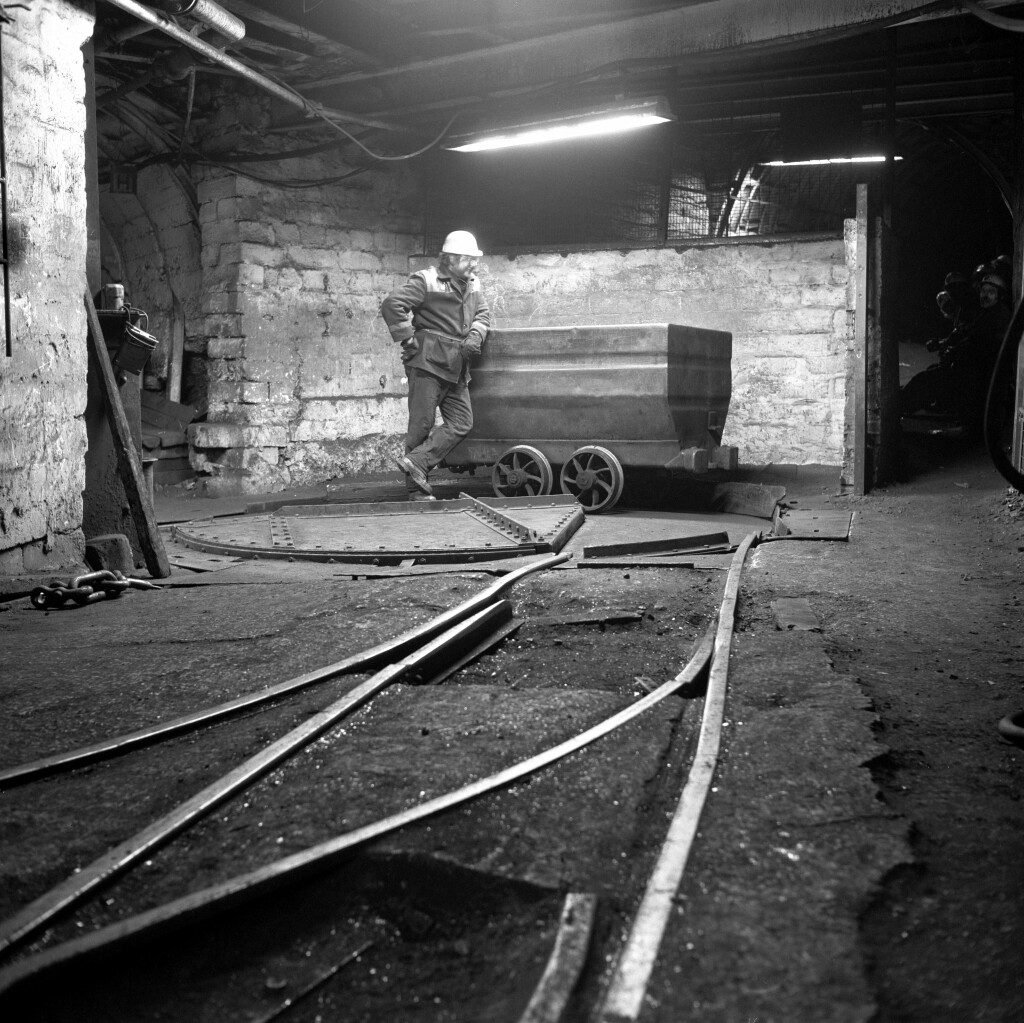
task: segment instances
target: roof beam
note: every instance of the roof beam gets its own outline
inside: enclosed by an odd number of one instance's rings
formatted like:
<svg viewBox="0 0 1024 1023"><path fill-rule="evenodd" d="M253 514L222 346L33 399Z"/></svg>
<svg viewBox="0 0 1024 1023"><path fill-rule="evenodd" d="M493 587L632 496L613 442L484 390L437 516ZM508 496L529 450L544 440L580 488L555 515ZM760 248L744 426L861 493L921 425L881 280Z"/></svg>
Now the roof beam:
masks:
<svg viewBox="0 0 1024 1023"><path fill-rule="evenodd" d="M313 48L313 54L317 56L329 56L333 58L343 58L358 67L369 68L380 68L384 62L377 57L310 30L291 21L277 16L246 0L222 0L223 5L233 13L246 20L260 24L266 28L298 41L305 46Z"/></svg>
<svg viewBox="0 0 1024 1023"><path fill-rule="evenodd" d="M960 13L954 0L792 0L712 0L708 2L525 41L410 64L385 72L345 75L308 84L309 89L331 88L330 100L343 101L349 109L375 110L428 105L443 100L450 101L573 79L612 65L655 59L710 56L725 51L766 49L819 43L928 16ZM1002 0L990 0L986 6L997 6Z"/></svg>

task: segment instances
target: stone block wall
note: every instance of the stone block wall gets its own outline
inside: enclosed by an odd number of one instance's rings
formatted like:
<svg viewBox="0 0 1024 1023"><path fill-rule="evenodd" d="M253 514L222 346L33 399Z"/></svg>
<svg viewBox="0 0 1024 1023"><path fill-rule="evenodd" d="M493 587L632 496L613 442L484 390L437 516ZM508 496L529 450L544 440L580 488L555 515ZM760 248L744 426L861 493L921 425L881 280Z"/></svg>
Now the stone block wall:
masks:
<svg viewBox="0 0 1024 1023"><path fill-rule="evenodd" d="M203 489L210 494L273 491L385 466L398 447L396 436L404 431L404 379L399 357L377 312L382 298L407 271L409 256L417 247L418 213L414 178L405 170L383 170L335 186L289 191L226 172L210 173L198 183L203 267L203 320L206 342L209 405L207 421L191 426L192 464L203 477ZM315 162L303 163L303 177L317 177Z"/></svg>
<svg viewBox="0 0 1024 1023"><path fill-rule="evenodd" d="M212 493L272 491L363 471L390 469L390 456L399 450L405 427L405 382L397 355L377 314L381 297L409 273L433 259L412 254L414 235L365 226L351 227L353 211L332 226L318 205L273 199L255 184L220 176L202 186L210 395L210 420L190 428L194 467L206 475L205 489ZM853 325L848 243L839 237L804 241L486 257L480 272L498 327L671 322L729 331L733 336L733 392L723 443L736 446L743 464L842 464L847 397L846 374Z"/></svg>
<svg viewBox="0 0 1024 1023"><path fill-rule="evenodd" d="M49 572L83 564L82 495L85 480L86 322L83 298L87 284L86 269L85 84L81 49L92 33L93 18L79 7L60 0L37 0L27 8L8 8L11 23L3 25L2 64L8 192L8 233L13 357L0 356L0 574L11 576Z"/></svg>
<svg viewBox="0 0 1024 1023"><path fill-rule="evenodd" d="M193 188L180 172L164 166L154 165L139 172L136 194L99 193L102 230L103 282L124 283L127 301L148 315L148 329L160 342L146 366L145 374L155 391L161 388L166 378L171 338L174 299L179 301L187 335L194 335L201 331L201 239ZM187 398L202 402L204 396L190 393Z"/></svg>
<svg viewBox="0 0 1024 1023"><path fill-rule="evenodd" d="M742 464L842 464L848 354L853 324L848 244L840 239L729 244L682 249L666 248L486 257L481 276L499 327L552 325L672 322L733 333L733 393L722 443L737 446Z"/></svg>

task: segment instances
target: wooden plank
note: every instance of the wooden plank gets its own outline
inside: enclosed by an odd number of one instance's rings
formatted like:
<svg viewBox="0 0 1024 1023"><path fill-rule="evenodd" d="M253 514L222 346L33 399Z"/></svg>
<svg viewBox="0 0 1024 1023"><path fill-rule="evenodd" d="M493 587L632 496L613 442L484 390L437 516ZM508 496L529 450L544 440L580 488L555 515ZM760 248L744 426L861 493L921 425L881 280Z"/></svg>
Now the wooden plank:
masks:
<svg viewBox="0 0 1024 1023"><path fill-rule="evenodd" d="M154 578L167 578L172 572L159 532L147 485L144 478L140 456L135 446L105 345L98 315L88 289L85 293L89 347L98 374L108 422L114 443L121 479L136 528L147 569Z"/></svg>
<svg viewBox="0 0 1024 1023"><path fill-rule="evenodd" d="M211 560L203 561L172 552L169 559L171 564L175 567L199 573L212 572L217 572L232 568L244 563L243 559L238 558L226 559L222 558L219 564Z"/></svg>
<svg viewBox="0 0 1024 1023"><path fill-rule="evenodd" d="M184 354L185 326L185 320L183 307L173 289L171 293L172 301L171 336L168 358L166 392L168 400L180 403L182 374Z"/></svg>
<svg viewBox="0 0 1024 1023"><path fill-rule="evenodd" d="M618 556L681 552L695 552L697 548L713 547L717 549L729 546L728 533L716 532L707 534L642 541L636 541L611 544L586 546L583 550L584 559Z"/></svg>
<svg viewBox="0 0 1024 1023"><path fill-rule="evenodd" d="M197 414L197 409L193 406L179 403L150 391L142 390L140 398L143 423L160 431L166 430L184 433Z"/></svg>
<svg viewBox="0 0 1024 1023"><path fill-rule="evenodd" d="M780 519L785 531L782 535L787 539L799 539L803 538L825 540L848 541L852 522L852 512L833 510L807 511L794 511L790 510Z"/></svg>
<svg viewBox="0 0 1024 1023"><path fill-rule="evenodd" d="M854 495L865 495L867 443L866 433L867 401L867 293L868 271L868 190L866 184L858 184L856 191L856 226L855 307L855 326L853 342L852 365L854 392L853 427L853 481Z"/></svg>

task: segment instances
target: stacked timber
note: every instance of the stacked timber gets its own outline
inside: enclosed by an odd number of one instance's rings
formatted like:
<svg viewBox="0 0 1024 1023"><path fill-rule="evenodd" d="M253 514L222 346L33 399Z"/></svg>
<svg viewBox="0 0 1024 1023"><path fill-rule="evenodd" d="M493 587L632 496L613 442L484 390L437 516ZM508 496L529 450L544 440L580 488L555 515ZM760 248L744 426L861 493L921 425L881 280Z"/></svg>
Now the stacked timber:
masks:
<svg viewBox="0 0 1024 1023"><path fill-rule="evenodd" d="M143 390L141 394L141 411L143 458L147 461L154 459L153 480L155 486L175 484L193 478L195 474L189 462L189 448L186 433L188 426L197 415L197 409L192 406L172 401L155 392Z"/></svg>

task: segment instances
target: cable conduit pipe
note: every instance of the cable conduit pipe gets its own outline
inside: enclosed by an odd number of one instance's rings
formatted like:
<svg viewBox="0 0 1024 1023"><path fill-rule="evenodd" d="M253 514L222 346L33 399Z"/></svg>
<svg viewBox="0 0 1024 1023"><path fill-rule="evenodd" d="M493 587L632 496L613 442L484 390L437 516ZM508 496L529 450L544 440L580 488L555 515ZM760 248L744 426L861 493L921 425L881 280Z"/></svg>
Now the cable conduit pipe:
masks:
<svg viewBox="0 0 1024 1023"><path fill-rule="evenodd" d="M309 116L330 117L357 124L394 131L395 126L383 121L350 112L332 110L306 99L299 93L268 78L210 44L182 29L166 17L133 0L105 0L114 6L150 25L213 62L230 70L290 105L299 109Z"/></svg>
<svg viewBox="0 0 1024 1023"><path fill-rule="evenodd" d="M1024 747L1024 709L1013 714L1008 715L1001 719L998 725L998 730L1003 737L1016 745Z"/></svg>
<svg viewBox="0 0 1024 1023"><path fill-rule="evenodd" d="M982 7L973 0L960 0L961 7L973 14L981 20L995 27L1017 33L1024 33L1024 20L1012 18L994 13Z"/></svg>

